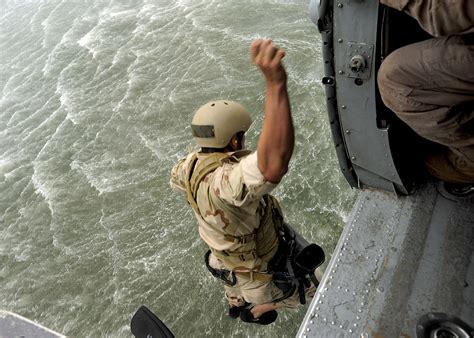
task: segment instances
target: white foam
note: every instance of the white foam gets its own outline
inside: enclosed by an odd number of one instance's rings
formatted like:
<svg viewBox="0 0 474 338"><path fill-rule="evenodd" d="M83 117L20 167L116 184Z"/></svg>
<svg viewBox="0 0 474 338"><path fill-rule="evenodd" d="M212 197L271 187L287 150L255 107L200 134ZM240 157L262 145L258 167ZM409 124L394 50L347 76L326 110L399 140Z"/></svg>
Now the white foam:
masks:
<svg viewBox="0 0 474 338"><path fill-rule="evenodd" d="M38 8L37 10L31 18L29 22L30 31L33 33L37 32L36 31L36 26L35 21L36 23L37 18L42 11L42 9L44 5L44 3L40 3ZM41 26L41 23L40 24Z"/></svg>
<svg viewBox="0 0 474 338"><path fill-rule="evenodd" d="M24 180L26 178L20 178L20 174L21 176L23 174L22 170L27 166L30 166L26 164L23 164L19 165L20 159L15 159L15 161L5 168L3 169L6 169L4 175L5 180L9 180L11 179L17 182L19 178L20 180ZM27 187L25 187L20 194L21 195L26 188ZM1 167L0 170L2 169Z"/></svg>
<svg viewBox="0 0 474 338"><path fill-rule="evenodd" d="M36 131L41 129L45 126L52 120L61 112L60 108L57 108L48 116L44 119L37 125L33 128L30 129L27 135L23 137L22 142L29 142L30 138L34 136ZM42 112L48 107L50 102L56 98L52 97L45 102L41 108L37 109L33 116Z"/></svg>
<svg viewBox="0 0 474 338"><path fill-rule="evenodd" d="M0 174L1 174L6 178L4 179L8 179L8 175L13 171L15 166L15 162L12 158L8 157L5 156L5 154L0 157Z"/></svg>
<svg viewBox="0 0 474 338"><path fill-rule="evenodd" d="M149 177L143 168L133 167L118 170L117 168L122 167L124 163L129 163L132 158L120 158L116 159L112 153L112 155L106 152L98 158L95 158L89 162L83 162L76 160L72 161L70 167L83 175L89 185L95 189L100 196L104 194L114 192L123 189L127 187L149 179Z"/></svg>
<svg viewBox="0 0 474 338"><path fill-rule="evenodd" d="M111 190L108 186L109 186L109 180L106 176L101 178L93 176L94 169L92 165L88 165L84 163L77 160L71 161L70 168L73 170L80 172L86 179L90 186L99 192L99 196Z"/></svg>
<svg viewBox="0 0 474 338"><path fill-rule="evenodd" d="M92 30L87 33L80 39L77 42L80 46L86 48L92 56L93 59L95 59L97 55L98 51L97 49L92 46L94 41L95 28L92 29Z"/></svg>
<svg viewBox="0 0 474 338"><path fill-rule="evenodd" d="M113 112L117 113L119 111L123 104L128 98L132 87L132 83L131 72L128 70L132 67L133 63L129 66L127 70L128 81L127 82L127 88L125 93L123 97L122 98L113 109ZM138 59L137 57L136 61Z"/></svg>
<svg viewBox="0 0 474 338"><path fill-rule="evenodd" d="M48 187L47 183L42 181L40 172L42 168L43 163L40 159L43 154L48 147L52 139L54 139L57 134L61 129L64 125L66 121L66 118L58 126L48 139L32 161L33 169L33 174L31 178L35 191L44 198L49 208L52 216L54 213L53 202L54 196L54 192ZM48 172L48 169L44 169L44 171Z"/></svg>
<svg viewBox="0 0 474 338"><path fill-rule="evenodd" d="M87 33L81 38L77 41L78 45L82 47L87 49L92 56L93 59L95 59L100 51L101 40L101 33L103 28L108 26L114 21L122 21L126 18L136 18L138 10L134 9L122 10L120 7L103 9L99 14L99 17L96 25Z"/></svg>
<svg viewBox="0 0 474 338"><path fill-rule="evenodd" d="M35 192L42 196L45 201L47 204L50 211L51 217L54 213L54 209L51 197L50 196L51 194L47 186L41 180L38 174L38 170L40 169L37 168L38 164L34 160L33 165L33 174L31 178Z"/></svg>
<svg viewBox="0 0 474 338"><path fill-rule="evenodd" d="M59 111L61 107L66 113L65 121L66 120L67 120L71 122L75 125L79 124L78 123L78 122L75 118L75 109L73 108L72 99L71 97L73 94L69 92L63 87L61 85L61 79L59 79L56 87L55 94L59 95L60 106ZM65 70L63 69L62 73Z"/></svg>
<svg viewBox="0 0 474 338"><path fill-rule="evenodd" d="M164 148L159 146L155 146L153 142L147 139L143 134L139 133L138 135L140 138L142 142L141 142L146 148L150 150L153 155L158 159L161 160L167 156L168 155L163 152L159 150ZM159 139L156 140L157 143L161 143Z"/></svg>
<svg viewBox="0 0 474 338"><path fill-rule="evenodd" d="M92 30L89 31L89 32L85 34L82 38L77 41L77 42L81 47L85 47L91 43L92 39Z"/></svg>
<svg viewBox="0 0 474 338"><path fill-rule="evenodd" d="M56 231L53 226L53 222L52 221L50 228L51 233L52 231L52 239L53 237L52 243L55 248L59 250L63 253L68 256L72 256L76 257L78 256L78 252L71 247L70 247L63 245L56 235Z"/></svg>
<svg viewBox="0 0 474 338"><path fill-rule="evenodd" d="M113 190L110 186L108 177L96 177L93 175L94 169L93 165L89 165L77 160L71 161L70 167L71 169L80 172L84 176L91 187L98 191L99 196L103 194Z"/></svg>
<svg viewBox="0 0 474 338"><path fill-rule="evenodd" d="M82 47L88 50L90 54L91 54L93 59L95 59L99 51L97 47L93 45L95 45L100 37L100 36L99 32L104 20L100 15L95 26L91 29L83 36L78 41L77 39L77 44Z"/></svg>
<svg viewBox="0 0 474 338"><path fill-rule="evenodd" d="M56 11L63 3L61 0L49 13L46 19L41 22L41 25L43 30L43 34L42 47L44 48L48 47L47 44L48 31L51 27L51 25L54 25L54 19L53 17ZM51 29L54 30L54 28Z"/></svg>
<svg viewBox="0 0 474 338"><path fill-rule="evenodd" d="M43 76L49 76L50 70L57 61L56 56L62 47L70 45L73 41L74 30L78 22L77 17L73 22L72 26L63 34L60 41L56 44L52 50L48 55L45 63L42 69Z"/></svg>

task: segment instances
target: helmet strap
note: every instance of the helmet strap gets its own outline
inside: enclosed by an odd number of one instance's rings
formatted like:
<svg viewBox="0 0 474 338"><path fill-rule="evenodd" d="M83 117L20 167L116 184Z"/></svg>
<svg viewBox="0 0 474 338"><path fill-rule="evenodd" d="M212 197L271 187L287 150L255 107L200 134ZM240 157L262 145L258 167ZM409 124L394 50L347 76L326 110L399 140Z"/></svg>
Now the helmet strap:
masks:
<svg viewBox="0 0 474 338"><path fill-rule="evenodd" d="M245 141L244 134L246 133L242 132L238 132L233 136L232 137L229 143L228 147L229 147L233 150L231 151L236 151L244 149L244 139Z"/></svg>

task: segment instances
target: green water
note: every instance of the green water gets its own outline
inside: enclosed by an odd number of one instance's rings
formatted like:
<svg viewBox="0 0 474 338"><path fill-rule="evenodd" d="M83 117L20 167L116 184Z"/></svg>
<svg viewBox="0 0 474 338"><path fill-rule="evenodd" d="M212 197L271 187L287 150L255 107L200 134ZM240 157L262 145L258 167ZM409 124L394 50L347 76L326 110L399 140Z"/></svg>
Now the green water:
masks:
<svg viewBox="0 0 474 338"><path fill-rule="evenodd" d="M206 249L199 239L191 210L180 195L171 190L168 183L170 168L193 147L189 125L193 112L202 104L212 99L227 98L241 102L251 111L254 122L247 136L247 146L254 150L262 120L264 85L262 77L249 61L248 46L254 38L269 37L287 50L285 62L289 75L289 88L296 131L296 146L289 172L275 193L280 200L287 220L307 238L323 246L330 257L355 196L339 172L326 117L324 92L320 82L322 75L320 41L316 27L309 21L306 3L298 1L174 1L170 0L152 1L38 1L1 1L0 4L0 255L0 308L13 311L71 337L130 337L129 320L141 304L148 305L178 337L293 337L296 333L306 309L281 311L277 323L265 328L227 319L222 289L203 266L203 255Z"/></svg>

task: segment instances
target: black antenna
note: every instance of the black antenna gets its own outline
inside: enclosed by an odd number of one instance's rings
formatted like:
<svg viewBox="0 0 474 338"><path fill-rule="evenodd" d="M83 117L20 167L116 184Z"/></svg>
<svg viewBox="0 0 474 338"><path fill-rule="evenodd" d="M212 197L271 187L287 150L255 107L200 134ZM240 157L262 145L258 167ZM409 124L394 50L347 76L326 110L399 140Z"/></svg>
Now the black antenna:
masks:
<svg viewBox="0 0 474 338"><path fill-rule="evenodd" d="M143 304L137 311L134 315L131 321L131 330L133 335L137 338L174 338L173 334L161 320L145 306Z"/></svg>

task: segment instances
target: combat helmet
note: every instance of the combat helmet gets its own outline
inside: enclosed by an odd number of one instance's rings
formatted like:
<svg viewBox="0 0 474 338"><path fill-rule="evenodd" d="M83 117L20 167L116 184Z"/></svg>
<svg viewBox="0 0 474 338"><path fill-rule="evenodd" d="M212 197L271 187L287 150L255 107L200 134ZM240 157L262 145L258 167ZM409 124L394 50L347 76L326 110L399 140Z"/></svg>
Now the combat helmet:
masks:
<svg viewBox="0 0 474 338"><path fill-rule="evenodd" d="M251 124L251 120L249 112L240 104L236 102L227 100L210 101L198 109L194 115L191 126L194 139L199 146L205 148L223 148L228 145L233 135L239 132L246 132L249 128Z"/></svg>

